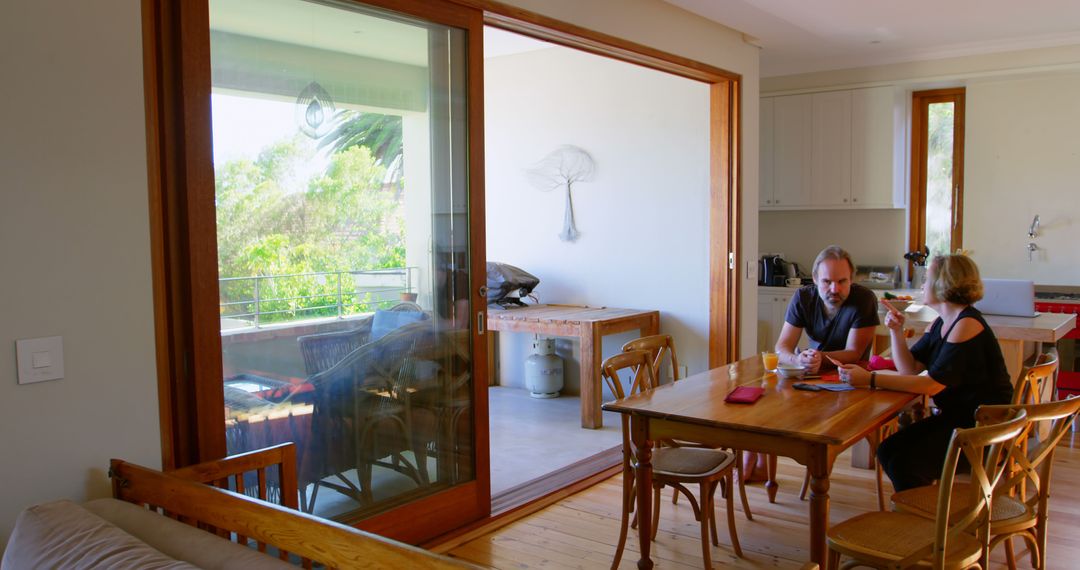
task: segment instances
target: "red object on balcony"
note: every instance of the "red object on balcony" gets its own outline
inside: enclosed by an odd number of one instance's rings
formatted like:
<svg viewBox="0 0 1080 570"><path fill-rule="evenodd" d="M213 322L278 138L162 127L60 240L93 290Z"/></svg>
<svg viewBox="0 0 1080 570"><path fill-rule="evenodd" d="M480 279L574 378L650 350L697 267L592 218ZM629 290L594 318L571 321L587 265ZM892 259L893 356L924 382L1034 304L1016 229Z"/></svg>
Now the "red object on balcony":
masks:
<svg viewBox="0 0 1080 570"><path fill-rule="evenodd" d="M1058 386L1058 398L1064 398L1070 395L1080 395L1080 371L1059 371L1057 386ZM1080 304L1070 303L1035 302L1035 310L1041 312L1075 314L1080 314ZM1080 327L1075 327L1064 335L1063 339L1080 339Z"/></svg>

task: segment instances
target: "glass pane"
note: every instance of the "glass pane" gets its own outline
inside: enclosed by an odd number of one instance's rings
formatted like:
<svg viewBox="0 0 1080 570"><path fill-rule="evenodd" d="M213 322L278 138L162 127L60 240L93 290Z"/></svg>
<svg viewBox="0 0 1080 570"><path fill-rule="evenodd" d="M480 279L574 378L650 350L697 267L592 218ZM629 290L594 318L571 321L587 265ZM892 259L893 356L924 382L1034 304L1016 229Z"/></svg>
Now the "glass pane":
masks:
<svg viewBox="0 0 1080 570"><path fill-rule="evenodd" d="M925 242L932 255L949 253L951 249L953 210L952 212L953 187L954 103L950 102L928 104L928 118L926 212L926 231Z"/></svg>
<svg viewBox="0 0 1080 570"><path fill-rule="evenodd" d="M371 514L473 478L472 387L469 320L464 32L350 4L293 0L211 0L212 96L221 326L228 449L230 455L286 441L297 443L301 508L318 515Z"/></svg>

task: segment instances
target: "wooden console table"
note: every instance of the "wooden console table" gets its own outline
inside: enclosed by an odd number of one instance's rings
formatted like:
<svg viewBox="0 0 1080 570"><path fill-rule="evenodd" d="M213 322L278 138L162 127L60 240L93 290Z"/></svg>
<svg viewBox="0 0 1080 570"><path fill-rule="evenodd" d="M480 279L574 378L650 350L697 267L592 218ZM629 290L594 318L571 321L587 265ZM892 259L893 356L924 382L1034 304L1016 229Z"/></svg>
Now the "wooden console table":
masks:
<svg viewBox="0 0 1080 570"><path fill-rule="evenodd" d="M642 336L659 334L659 310L641 310L552 304L548 305L536 305L504 310L489 307L487 321L488 330L492 332L523 332L553 336L576 337L581 343L580 373L581 391L581 427L594 429L602 427L601 403L602 397L602 382L600 376L600 366L602 359L601 338L606 335L638 329Z"/></svg>

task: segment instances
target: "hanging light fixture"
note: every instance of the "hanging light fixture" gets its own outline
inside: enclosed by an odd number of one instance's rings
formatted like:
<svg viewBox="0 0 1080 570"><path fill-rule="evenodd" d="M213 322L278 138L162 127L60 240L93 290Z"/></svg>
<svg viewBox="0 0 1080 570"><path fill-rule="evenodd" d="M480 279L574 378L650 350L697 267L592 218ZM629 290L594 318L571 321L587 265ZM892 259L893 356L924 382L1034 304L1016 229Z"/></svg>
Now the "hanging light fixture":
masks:
<svg viewBox="0 0 1080 570"><path fill-rule="evenodd" d="M329 94L318 82L312 81L299 94L296 103L295 113L296 121L301 132L311 138L319 138L325 135L330 129L335 111L335 105Z"/></svg>

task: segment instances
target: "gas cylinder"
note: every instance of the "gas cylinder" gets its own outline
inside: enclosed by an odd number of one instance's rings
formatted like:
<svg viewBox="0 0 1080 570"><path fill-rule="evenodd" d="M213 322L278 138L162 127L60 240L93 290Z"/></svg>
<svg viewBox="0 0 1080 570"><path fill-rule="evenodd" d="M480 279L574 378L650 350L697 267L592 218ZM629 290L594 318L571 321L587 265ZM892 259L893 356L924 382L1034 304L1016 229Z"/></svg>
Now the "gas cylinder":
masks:
<svg viewBox="0 0 1080 570"><path fill-rule="evenodd" d="M555 354L555 339L544 339L536 338L533 343L534 354L527 357L525 364L525 387L530 390L530 396L534 398L554 398L559 396L559 392L563 387L563 360Z"/></svg>

